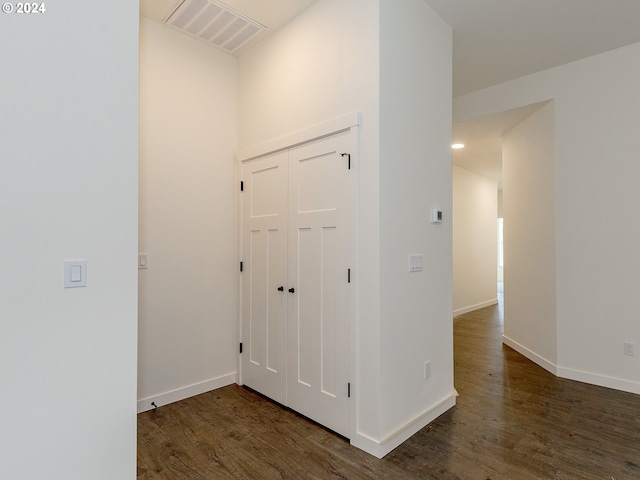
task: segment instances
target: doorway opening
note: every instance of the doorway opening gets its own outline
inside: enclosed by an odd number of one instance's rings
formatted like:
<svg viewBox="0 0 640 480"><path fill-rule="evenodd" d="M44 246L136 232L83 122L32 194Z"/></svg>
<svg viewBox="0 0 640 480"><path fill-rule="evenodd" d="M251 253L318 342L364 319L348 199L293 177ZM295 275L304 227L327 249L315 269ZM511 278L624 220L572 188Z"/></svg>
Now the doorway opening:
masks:
<svg viewBox="0 0 640 480"><path fill-rule="evenodd" d="M486 282L496 294L495 302L503 309L503 343L551 371L556 357L557 342L555 274L555 188L554 101L546 101L453 125L453 141L466 144L463 155L458 150L454 154L454 166L461 165L479 175L494 178L498 186L495 197L500 199L500 207L491 221L496 243L485 252L496 257L492 273L487 273ZM456 251L454 247L454 298L456 298ZM470 306L480 308L487 305L477 301ZM456 221L454 217L454 245L456 238ZM474 235L469 235L468 242L475 242ZM456 189L454 184L453 194L455 199Z"/></svg>
<svg viewBox="0 0 640 480"><path fill-rule="evenodd" d="M454 316L499 303L501 307L504 299L505 284L509 277L505 275L505 246L509 257L509 235L504 236L503 187L505 182L503 168L503 137L543 107L548 102L542 102L454 124L452 137L453 143L462 143L466 148L453 150L454 175L453 192L454 205L453 242L453 278ZM519 198L521 194L510 190L512 198ZM519 206L509 211L516 212ZM464 182L458 179L464 175Z"/></svg>

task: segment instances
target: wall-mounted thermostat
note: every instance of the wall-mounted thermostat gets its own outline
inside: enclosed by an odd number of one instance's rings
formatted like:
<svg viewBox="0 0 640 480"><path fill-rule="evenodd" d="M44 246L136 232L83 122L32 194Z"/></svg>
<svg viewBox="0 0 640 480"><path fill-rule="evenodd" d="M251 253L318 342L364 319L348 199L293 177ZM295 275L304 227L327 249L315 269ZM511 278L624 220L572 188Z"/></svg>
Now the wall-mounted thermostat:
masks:
<svg viewBox="0 0 640 480"><path fill-rule="evenodd" d="M431 223L442 223L443 219L443 213L441 210L434 208L431 212Z"/></svg>

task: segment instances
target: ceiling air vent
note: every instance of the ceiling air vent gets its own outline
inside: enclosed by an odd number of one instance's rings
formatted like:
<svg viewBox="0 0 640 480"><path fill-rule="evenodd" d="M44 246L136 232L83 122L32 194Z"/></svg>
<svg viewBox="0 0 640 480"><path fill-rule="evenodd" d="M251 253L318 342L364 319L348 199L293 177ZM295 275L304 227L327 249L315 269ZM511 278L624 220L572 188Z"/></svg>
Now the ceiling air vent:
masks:
<svg viewBox="0 0 640 480"><path fill-rule="evenodd" d="M205 41L230 53L235 51L261 32L265 30L265 26L235 11L222 3L215 0L183 0L166 19L165 23L189 35Z"/></svg>

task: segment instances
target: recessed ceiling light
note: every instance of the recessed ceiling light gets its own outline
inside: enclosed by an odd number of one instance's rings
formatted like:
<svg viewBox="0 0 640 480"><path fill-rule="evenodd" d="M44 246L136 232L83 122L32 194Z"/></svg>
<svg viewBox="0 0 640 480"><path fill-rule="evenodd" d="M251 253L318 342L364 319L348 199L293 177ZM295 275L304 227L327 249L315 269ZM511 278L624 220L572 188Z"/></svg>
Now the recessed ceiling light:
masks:
<svg viewBox="0 0 640 480"><path fill-rule="evenodd" d="M460 149L464 148L465 145L461 143L455 143L457 144L453 144L452 147L454 149Z"/></svg>

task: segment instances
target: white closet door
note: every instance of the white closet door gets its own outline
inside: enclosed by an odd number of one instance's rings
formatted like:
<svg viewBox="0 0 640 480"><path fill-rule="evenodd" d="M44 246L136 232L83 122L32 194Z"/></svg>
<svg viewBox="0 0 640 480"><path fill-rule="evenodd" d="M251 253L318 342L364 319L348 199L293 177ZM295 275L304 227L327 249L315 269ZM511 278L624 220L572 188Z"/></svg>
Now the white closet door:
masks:
<svg viewBox="0 0 640 480"><path fill-rule="evenodd" d="M353 267L352 255L355 195L353 181L354 170L349 170L349 157L342 154L352 151L350 133L345 132L289 150L289 208L288 277L288 365L287 398L289 407L345 436L350 437L348 388L349 376L349 329L353 286L348 281L348 269Z"/></svg>
<svg viewBox="0 0 640 480"><path fill-rule="evenodd" d="M281 403L286 405L286 320L288 295L287 288L287 197L288 178L287 153L283 152L244 163L242 167L244 186L242 197L242 254L243 262L242 285L242 326L243 352L241 356L242 380L244 384Z"/></svg>

